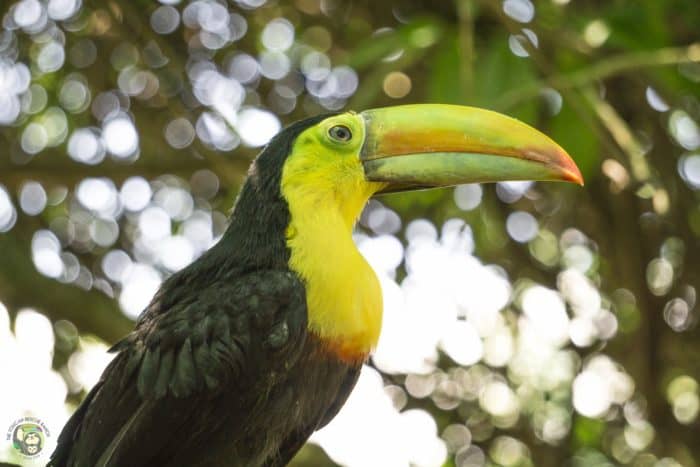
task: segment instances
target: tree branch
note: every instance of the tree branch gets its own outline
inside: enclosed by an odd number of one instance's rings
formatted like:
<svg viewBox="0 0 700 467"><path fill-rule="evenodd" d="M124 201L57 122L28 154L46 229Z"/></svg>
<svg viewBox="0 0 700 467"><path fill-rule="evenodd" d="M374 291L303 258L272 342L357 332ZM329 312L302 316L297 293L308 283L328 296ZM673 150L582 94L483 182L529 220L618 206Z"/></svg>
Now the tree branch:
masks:
<svg viewBox="0 0 700 467"><path fill-rule="evenodd" d="M110 177L116 184L132 176L140 175L146 178L151 179L164 174L173 174L182 176L186 178L194 172L204 168L212 168L208 161L188 158L178 162L164 159L155 163L151 161L138 162L131 164L122 164L111 161L106 161L96 165L86 165L69 161L59 155L53 157L49 154L42 154L41 158L24 165L5 163L0 163L0 173L2 173L2 184L12 190L16 190L25 180L33 180L48 184L72 185L87 177ZM231 163L227 172L240 174L241 180L245 174L243 166L248 164L247 160L240 164ZM215 170L218 174L222 170Z"/></svg>
<svg viewBox="0 0 700 467"><path fill-rule="evenodd" d="M560 90L578 88L623 73L642 68L646 68L681 64L685 63L700 62L700 43L696 43L681 47L672 47L653 50L621 54L601 60L589 67L575 72L563 74L556 74L513 90L503 95L496 105L496 109L505 110L511 108L521 102L537 97L544 86L550 86Z"/></svg>

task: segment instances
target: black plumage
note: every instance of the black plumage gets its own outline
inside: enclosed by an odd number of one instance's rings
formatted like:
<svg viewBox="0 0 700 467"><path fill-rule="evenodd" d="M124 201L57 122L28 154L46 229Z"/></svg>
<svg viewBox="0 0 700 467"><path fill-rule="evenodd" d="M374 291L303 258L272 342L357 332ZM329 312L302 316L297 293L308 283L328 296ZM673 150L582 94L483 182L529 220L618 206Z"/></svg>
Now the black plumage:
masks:
<svg viewBox="0 0 700 467"><path fill-rule="evenodd" d="M283 164L298 133L326 118L319 116L294 124L276 136L255 161L240 194L229 227L220 242L191 265L167 280L137 322L134 331L110 350L118 354L63 429L49 465L56 467L128 466L284 466L313 431L326 424L336 414L357 380L360 364L347 364L326 353L321 342L307 331L307 314L304 284L288 267L289 255L284 233L290 218L288 207L279 190Z"/></svg>

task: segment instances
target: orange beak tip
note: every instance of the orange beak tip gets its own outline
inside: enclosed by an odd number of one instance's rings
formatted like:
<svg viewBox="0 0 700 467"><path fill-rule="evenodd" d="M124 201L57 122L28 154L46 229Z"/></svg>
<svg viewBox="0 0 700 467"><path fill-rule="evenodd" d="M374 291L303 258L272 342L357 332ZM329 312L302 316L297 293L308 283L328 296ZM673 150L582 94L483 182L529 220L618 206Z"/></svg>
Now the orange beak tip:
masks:
<svg viewBox="0 0 700 467"><path fill-rule="evenodd" d="M566 175L566 181L570 182L575 183L580 186L584 186L585 184L583 179L579 171L574 172L576 173L568 172Z"/></svg>
<svg viewBox="0 0 700 467"><path fill-rule="evenodd" d="M564 176L564 180L574 183L578 184L580 186L584 186L584 180L580 170L571 157L567 154L564 160L562 165L562 169Z"/></svg>

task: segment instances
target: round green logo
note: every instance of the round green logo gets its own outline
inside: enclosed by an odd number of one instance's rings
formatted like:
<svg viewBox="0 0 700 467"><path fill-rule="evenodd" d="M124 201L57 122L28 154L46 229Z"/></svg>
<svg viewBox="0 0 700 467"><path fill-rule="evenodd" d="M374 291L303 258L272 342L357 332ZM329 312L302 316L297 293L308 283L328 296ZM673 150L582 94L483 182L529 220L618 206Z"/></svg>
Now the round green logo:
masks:
<svg viewBox="0 0 700 467"><path fill-rule="evenodd" d="M14 449L21 455L28 458L33 458L40 455L45 445L46 439L50 434L44 423L39 419L32 417L25 417L15 421L8 430L7 437L11 442Z"/></svg>

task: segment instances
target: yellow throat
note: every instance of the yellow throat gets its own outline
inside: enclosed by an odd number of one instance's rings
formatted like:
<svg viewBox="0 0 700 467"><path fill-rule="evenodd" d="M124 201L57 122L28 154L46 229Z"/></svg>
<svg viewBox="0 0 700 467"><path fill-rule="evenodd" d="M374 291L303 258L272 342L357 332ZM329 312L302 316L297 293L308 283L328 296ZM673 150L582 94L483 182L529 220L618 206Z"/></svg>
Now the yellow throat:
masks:
<svg viewBox="0 0 700 467"><path fill-rule="evenodd" d="M363 172L356 158L350 157L332 159L320 154L313 135L302 133L297 139L292 152L285 164L281 182L281 191L289 206L290 222L286 234L291 255L289 266L305 280L309 330L334 349L339 357L351 360L363 359L375 347L379 337L382 319L382 292L375 273L357 249L352 238L353 227L367 201L381 185L365 181Z"/></svg>

